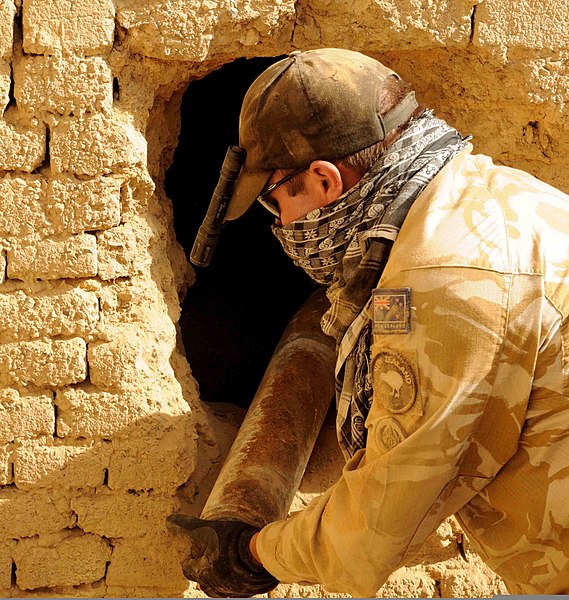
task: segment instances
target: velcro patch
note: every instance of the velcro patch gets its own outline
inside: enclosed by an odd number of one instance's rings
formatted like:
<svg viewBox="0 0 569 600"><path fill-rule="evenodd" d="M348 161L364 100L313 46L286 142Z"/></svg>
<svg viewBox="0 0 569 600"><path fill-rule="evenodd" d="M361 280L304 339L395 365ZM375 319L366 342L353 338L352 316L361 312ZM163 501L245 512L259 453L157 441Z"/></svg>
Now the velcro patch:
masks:
<svg viewBox="0 0 569 600"><path fill-rule="evenodd" d="M398 288L394 289L382 288L378 288L373 291L373 332L376 334L405 334L411 331L411 288Z"/></svg>

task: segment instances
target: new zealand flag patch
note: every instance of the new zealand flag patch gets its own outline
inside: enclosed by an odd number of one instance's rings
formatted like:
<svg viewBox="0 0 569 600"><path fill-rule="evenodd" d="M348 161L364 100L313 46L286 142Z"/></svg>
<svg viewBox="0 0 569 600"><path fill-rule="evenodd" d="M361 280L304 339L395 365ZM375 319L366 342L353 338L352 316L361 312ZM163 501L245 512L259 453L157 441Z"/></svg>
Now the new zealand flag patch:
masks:
<svg viewBox="0 0 569 600"><path fill-rule="evenodd" d="M373 291L373 332L376 334L405 334L411 331L411 288L398 288L394 289L378 288Z"/></svg>

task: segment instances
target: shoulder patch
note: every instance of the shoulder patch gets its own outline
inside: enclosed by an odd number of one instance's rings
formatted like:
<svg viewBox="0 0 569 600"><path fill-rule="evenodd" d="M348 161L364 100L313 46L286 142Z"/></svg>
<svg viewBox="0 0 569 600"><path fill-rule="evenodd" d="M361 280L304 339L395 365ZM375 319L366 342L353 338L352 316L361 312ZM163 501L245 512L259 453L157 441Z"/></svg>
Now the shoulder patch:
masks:
<svg viewBox="0 0 569 600"><path fill-rule="evenodd" d="M379 399L384 408L390 412L396 414L407 412L413 405L417 397L417 383L415 374L411 366L400 354L393 352L380 352L373 357L372 368L372 378L374 393L374 400Z"/></svg>
<svg viewBox="0 0 569 600"><path fill-rule="evenodd" d="M376 426L376 433L378 444L387 452L396 446L407 437L406 433L400 423L394 418L388 417L379 421Z"/></svg>
<svg viewBox="0 0 569 600"><path fill-rule="evenodd" d="M398 288L394 289L384 288L378 288L373 290L373 332L376 334L405 334L411 331L411 288Z"/></svg>

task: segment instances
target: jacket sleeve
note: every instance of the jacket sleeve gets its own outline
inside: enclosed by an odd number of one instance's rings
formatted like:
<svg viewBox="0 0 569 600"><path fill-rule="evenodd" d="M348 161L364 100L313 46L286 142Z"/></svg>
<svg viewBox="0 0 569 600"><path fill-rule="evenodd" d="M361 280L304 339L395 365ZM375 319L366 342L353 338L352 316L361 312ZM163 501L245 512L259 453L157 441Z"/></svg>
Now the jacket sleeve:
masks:
<svg viewBox="0 0 569 600"><path fill-rule="evenodd" d="M331 592L346 592L359 597L373 596L392 572L409 561L443 520L460 509L492 479L516 450L531 386L531 369L538 349L533 327L513 327L507 335L511 301L516 301L516 321L525 324L535 318L535 292L511 275L464 267L437 267L412 270L396 274L380 284L383 289L411 288L411 333L374 335L370 364L374 396L366 424L368 432L366 446L347 463L339 480L327 491L290 519L269 524L259 534L258 551L265 567L282 582L320 582ZM525 361L521 368L519 357L512 361L511 348L523 348Z"/></svg>

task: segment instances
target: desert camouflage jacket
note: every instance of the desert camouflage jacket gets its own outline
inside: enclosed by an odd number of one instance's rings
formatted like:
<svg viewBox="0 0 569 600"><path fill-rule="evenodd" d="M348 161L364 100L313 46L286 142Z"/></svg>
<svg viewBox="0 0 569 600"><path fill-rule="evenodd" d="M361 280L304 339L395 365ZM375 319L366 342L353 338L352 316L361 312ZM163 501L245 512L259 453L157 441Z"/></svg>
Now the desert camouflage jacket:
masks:
<svg viewBox="0 0 569 600"><path fill-rule="evenodd" d="M282 581L322 582L329 591L343 591L359 596L372 596L393 571L409 562L427 538L447 516L455 513L480 555L505 581L510 593L569 593L569 197L521 171L494 165L488 157L471 155L469 147L444 168L418 198L407 217L377 288L368 305L375 332L371 355L374 400L366 422L368 430L367 446L353 457L334 486L293 517L269 525L261 531L257 547L265 567Z"/></svg>

